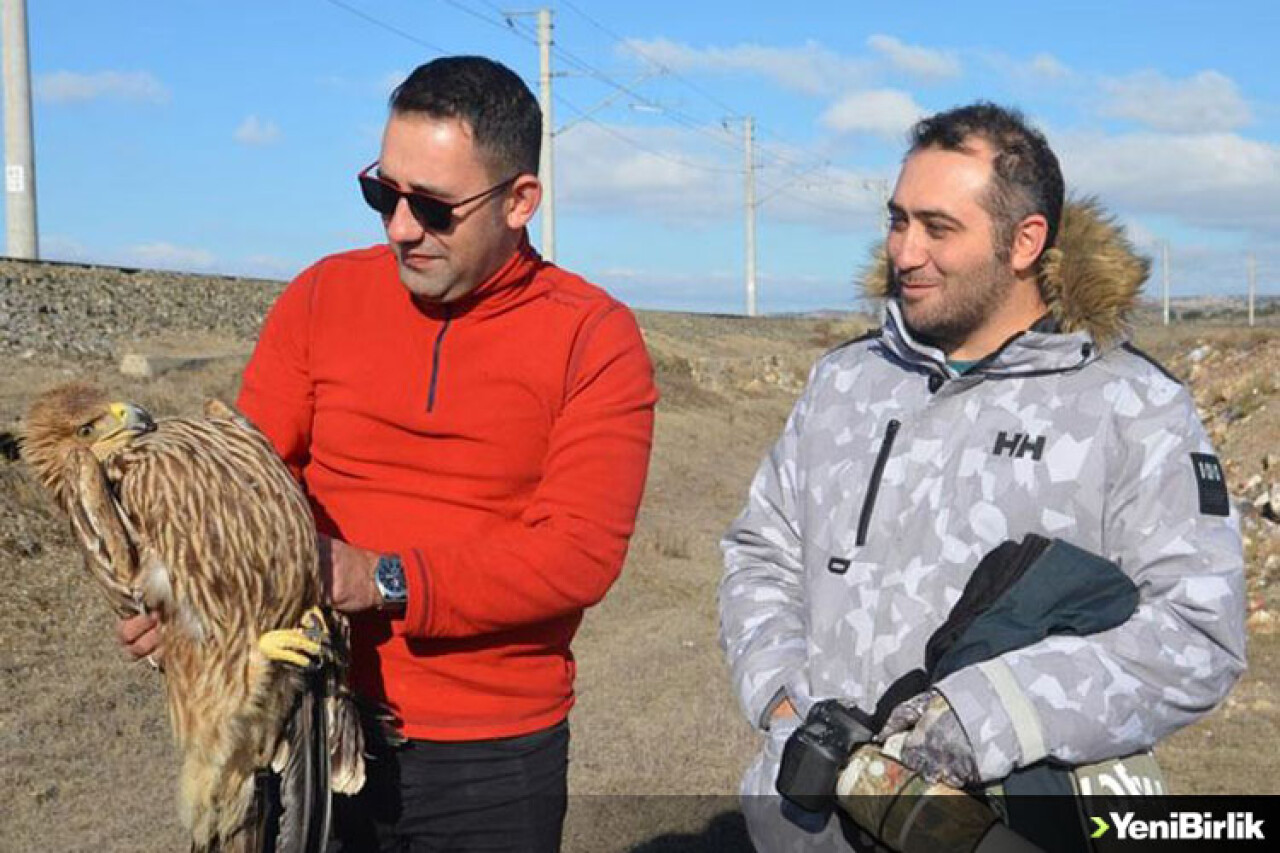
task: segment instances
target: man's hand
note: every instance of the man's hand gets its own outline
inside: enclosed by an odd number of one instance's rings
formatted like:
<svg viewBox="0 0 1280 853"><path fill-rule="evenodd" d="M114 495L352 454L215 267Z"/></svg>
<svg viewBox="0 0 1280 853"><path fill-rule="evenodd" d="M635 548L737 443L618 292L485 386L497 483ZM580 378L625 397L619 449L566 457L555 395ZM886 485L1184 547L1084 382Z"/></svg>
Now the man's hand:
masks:
<svg viewBox="0 0 1280 853"><path fill-rule="evenodd" d="M383 603L374 579L374 571L379 555L375 552L354 547L340 540L319 534L319 546L321 573L326 600L334 609L349 614L379 607Z"/></svg>
<svg viewBox="0 0 1280 853"><path fill-rule="evenodd" d="M920 773L932 782L941 782L957 789L979 781L976 759L971 745L953 709L940 693L930 690L905 701L894 710L875 740L882 744L890 737L904 733L897 757L904 765Z"/></svg>
<svg viewBox="0 0 1280 853"><path fill-rule="evenodd" d="M147 659L153 667L160 668L163 656L163 639L157 613L144 613L117 622L117 639L125 650L134 660Z"/></svg>

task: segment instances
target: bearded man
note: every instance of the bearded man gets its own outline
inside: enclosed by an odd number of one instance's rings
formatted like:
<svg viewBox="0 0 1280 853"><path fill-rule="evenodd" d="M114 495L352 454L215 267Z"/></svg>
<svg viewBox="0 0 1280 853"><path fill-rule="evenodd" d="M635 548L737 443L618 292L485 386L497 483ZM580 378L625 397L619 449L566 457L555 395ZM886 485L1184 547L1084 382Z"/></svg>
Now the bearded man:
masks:
<svg viewBox="0 0 1280 853"><path fill-rule="evenodd" d="M1090 203L1064 206L1064 178L1047 140L1015 111L979 102L919 122L892 196L886 264L871 274L870 289L887 298L884 326L822 358L775 445L758 470L744 510L724 537L725 572L720 591L721 636L739 698L751 724L766 733L765 747L743 780L744 809L756 848L848 850L873 844L862 831L821 816L799 816L774 791L784 742L817 700L838 699L866 714L883 738L897 736L902 762L935 781L973 790L1045 768L1072 767L1142 753L1166 735L1200 718L1221 701L1244 668L1242 544L1219 465L1185 388L1124 340L1125 316L1147 271L1115 225ZM1108 571L1128 602L1109 624L1065 632L1053 617L1032 642L939 673L937 649L984 588L1046 596L1053 580Z"/></svg>

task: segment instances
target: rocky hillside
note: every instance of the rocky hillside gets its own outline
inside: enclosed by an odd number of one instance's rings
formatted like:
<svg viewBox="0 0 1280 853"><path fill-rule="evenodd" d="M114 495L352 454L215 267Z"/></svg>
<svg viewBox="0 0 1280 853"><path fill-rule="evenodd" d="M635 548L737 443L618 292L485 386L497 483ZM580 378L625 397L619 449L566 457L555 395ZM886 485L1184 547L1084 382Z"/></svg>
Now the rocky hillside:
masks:
<svg viewBox="0 0 1280 853"><path fill-rule="evenodd" d="M255 280L69 264L34 263L0 258L0 353L30 357L37 353L73 358L113 359L131 341L163 335L217 335L251 341L283 283Z"/></svg>
<svg viewBox="0 0 1280 853"><path fill-rule="evenodd" d="M1254 632L1280 632L1280 328L1274 325L1251 329L1205 326L1149 327L1140 331L1140 340L1191 388L1198 410L1227 472L1229 489L1240 512L1248 567L1250 626Z"/></svg>

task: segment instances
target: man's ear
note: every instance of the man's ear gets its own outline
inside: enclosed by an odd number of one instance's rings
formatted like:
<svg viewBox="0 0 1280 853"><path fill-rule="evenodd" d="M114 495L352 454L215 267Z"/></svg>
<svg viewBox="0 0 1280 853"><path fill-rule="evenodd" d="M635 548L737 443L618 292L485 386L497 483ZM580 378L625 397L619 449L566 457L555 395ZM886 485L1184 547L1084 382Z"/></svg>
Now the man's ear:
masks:
<svg viewBox="0 0 1280 853"><path fill-rule="evenodd" d="M506 216L507 226L513 230L523 229L533 217L540 203L542 195L542 186L537 177L530 174L521 174L513 183L506 205Z"/></svg>
<svg viewBox="0 0 1280 853"><path fill-rule="evenodd" d="M1031 214L1023 219L1014 230L1010 255L1010 263L1015 274L1022 274L1028 272L1039 258L1045 248L1048 237L1048 227L1047 218L1042 214Z"/></svg>

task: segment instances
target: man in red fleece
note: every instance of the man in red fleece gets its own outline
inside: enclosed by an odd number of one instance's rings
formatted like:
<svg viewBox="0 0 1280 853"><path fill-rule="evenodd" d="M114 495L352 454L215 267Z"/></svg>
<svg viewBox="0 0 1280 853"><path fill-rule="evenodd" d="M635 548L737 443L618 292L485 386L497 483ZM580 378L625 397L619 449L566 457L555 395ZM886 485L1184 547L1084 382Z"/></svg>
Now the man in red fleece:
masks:
<svg viewBox="0 0 1280 853"><path fill-rule="evenodd" d="M379 159L359 176L364 199L381 215L389 243L325 258L292 281L270 313L243 379L239 407L262 429L306 488L317 518L332 604L353 616L353 678L357 691L392 708L409 742L370 763L370 779L360 796L336 805L335 849L556 850L565 813L568 727L575 664L569 646L585 608L600 600L620 571L643 489L651 443L655 391L650 363L634 318L624 306L584 280L543 261L529 245L525 227L539 206L540 109L521 79L501 65L479 57L451 57L420 66L393 94ZM155 648L146 616L124 624L121 638L137 653Z"/></svg>

